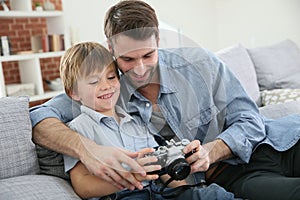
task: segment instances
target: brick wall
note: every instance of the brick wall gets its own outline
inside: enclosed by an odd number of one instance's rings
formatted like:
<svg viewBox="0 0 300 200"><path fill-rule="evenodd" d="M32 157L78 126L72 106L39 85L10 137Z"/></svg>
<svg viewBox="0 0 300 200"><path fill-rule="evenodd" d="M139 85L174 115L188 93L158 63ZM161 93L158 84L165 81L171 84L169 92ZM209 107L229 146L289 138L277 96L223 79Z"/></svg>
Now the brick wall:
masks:
<svg viewBox="0 0 300 200"><path fill-rule="evenodd" d="M31 46L30 39L32 35L46 35L47 33L46 21L45 18L0 18L0 36L4 35L9 36L11 44L12 49L12 53L31 50ZM42 76L45 79L51 79L59 77L59 62L60 58L51 58L47 59L40 59L41 64ZM3 62L3 69L5 77L5 84L16 83L20 83L20 79L18 67L18 62ZM55 10L61 10L62 8L61 0L49 0L55 4ZM37 2L43 3L43 0L32 0L33 9L34 11L34 3ZM9 8L9 3L7 3L7 4ZM45 90L49 90L46 87Z"/></svg>
<svg viewBox="0 0 300 200"><path fill-rule="evenodd" d="M30 39L32 35L46 35L47 33L46 21L45 18L0 18L0 36L9 36L10 41L11 43L12 53L31 50L31 46ZM59 65L60 57L54 58L40 59L41 68L42 74L43 79L51 80L55 78L59 77ZM13 61L11 62L3 62L3 71L6 84L16 83L20 83L20 78L18 66L18 62ZM62 5L61 0L50 0L50 2L55 3L55 10L62 10ZM35 10L35 3L38 2L43 4L44 0L32 0L32 10ZM45 91L48 91L49 89L45 83L44 86ZM8 5L10 9L9 1L5 3ZM2 6L0 6L0 10L3 10Z"/></svg>

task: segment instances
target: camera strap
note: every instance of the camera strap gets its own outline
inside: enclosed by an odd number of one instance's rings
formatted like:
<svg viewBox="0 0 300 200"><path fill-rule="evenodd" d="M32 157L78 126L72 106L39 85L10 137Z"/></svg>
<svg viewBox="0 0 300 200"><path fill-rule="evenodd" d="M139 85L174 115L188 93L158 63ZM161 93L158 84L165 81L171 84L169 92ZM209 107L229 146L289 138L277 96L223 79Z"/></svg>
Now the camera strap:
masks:
<svg viewBox="0 0 300 200"><path fill-rule="evenodd" d="M161 136L159 135L153 134L155 135L153 135L156 142L161 146L166 146L167 144L166 140Z"/></svg>
<svg viewBox="0 0 300 200"><path fill-rule="evenodd" d="M172 199L178 196L184 192L185 191L191 188L195 187L199 187L203 188L206 187L206 182L203 180L202 180L198 183L190 185L185 185L179 186L175 188L168 188L168 189L166 192L165 190L168 184L172 182L175 179L171 178L159 189L161 190L157 191L155 190L151 187L153 184L152 180L150 183L150 188L153 193L159 194L163 197L167 199Z"/></svg>

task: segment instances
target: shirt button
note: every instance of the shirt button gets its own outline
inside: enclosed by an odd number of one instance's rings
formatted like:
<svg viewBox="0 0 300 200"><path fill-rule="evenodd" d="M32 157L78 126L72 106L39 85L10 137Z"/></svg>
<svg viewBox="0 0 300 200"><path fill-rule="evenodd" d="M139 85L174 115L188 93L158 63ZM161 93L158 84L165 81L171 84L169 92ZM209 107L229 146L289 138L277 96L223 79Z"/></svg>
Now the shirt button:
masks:
<svg viewBox="0 0 300 200"><path fill-rule="evenodd" d="M150 103L146 103L146 107L150 107Z"/></svg>

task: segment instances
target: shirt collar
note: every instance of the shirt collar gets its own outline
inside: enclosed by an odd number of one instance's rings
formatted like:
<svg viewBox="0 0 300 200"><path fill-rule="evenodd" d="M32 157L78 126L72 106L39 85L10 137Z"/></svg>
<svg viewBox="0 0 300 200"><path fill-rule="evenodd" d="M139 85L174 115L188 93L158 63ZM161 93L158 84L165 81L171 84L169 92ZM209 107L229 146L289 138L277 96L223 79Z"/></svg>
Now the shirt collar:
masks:
<svg viewBox="0 0 300 200"><path fill-rule="evenodd" d="M99 112L96 111L84 105L81 105L80 110L81 108L81 112L86 114L92 118L92 119L98 123L99 122L103 119L106 118L112 118L114 117L104 115ZM121 108L121 107L117 105L115 106L116 112L120 118L120 120L121 124L129 121L135 119L132 117Z"/></svg>

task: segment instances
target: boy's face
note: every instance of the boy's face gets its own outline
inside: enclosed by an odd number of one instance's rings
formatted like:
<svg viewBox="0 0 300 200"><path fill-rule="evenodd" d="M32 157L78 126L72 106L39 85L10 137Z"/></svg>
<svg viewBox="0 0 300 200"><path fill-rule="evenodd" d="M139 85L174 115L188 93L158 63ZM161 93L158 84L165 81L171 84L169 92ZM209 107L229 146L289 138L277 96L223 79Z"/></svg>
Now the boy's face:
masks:
<svg viewBox="0 0 300 200"><path fill-rule="evenodd" d="M142 88L155 81L153 78L156 74L156 72L158 61L157 41L154 35L149 38L145 40L136 40L127 36L123 35L119 35L118 37L114 39L113 44L113 52L118 64L119 68L122 72L129 80L133 86L133 87L138 88Z"/></svg>
<svg viewBox="0 0 300 200"><path fill-rule="evenodd" d="M120 85L118 77L115 69L113 65L109 65L111 66L105 67L102 71L101 69L97 69L86 77L81 77L77 82L77 91L73 91L72 98L80 102L84 105L99 112L108 116L112 116L116 102L117 102L120 92Z"/></svg>

